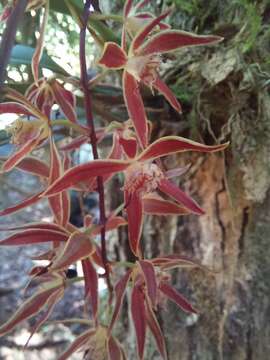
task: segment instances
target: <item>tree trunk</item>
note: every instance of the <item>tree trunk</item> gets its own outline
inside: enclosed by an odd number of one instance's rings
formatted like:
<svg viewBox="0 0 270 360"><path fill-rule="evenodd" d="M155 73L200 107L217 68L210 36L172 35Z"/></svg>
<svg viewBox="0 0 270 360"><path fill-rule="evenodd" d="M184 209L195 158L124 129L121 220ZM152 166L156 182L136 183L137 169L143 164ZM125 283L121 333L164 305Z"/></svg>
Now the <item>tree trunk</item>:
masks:
<svg viewBox="0 0 270 360"><path fill-rule="evenodd" d="M269 152L270 138L269 109L270 99L266 91L256 92L250 91L245 96L246 100L235 119L230 130L231 143L223 156L219 154L194 156L186 155L178 155L169 164L174 167L192 162L191 168L183 178L180 185L201 204L207 213L201 217L191 215L180 217L149 217L144 228L144 237L148 254L154 256L160 253L177 253L196 259L216 272L210 273L200 269L192 270L182 269L171 274L175 287L188 298L199 312L198 316L185 314L172 303L168 303L166 309L160 309L163 330L166 337L170 360L238 360L269 359L270 321L270 249L269 245L270 227L270 213L269 173L270 167ZM258 104L249 118L244 116L246 108L254 108L254 104ZM227 107L228 113L233 105L228 102ZM217 93L218 86L211 90Z"/></svg>

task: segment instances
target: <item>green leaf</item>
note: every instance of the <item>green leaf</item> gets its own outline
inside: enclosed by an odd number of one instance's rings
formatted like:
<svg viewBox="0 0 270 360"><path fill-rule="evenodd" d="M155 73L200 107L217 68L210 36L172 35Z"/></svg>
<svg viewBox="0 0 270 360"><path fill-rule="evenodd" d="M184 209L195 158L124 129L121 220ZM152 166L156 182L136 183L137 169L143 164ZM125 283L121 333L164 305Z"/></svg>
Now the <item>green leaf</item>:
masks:
<svg viewBox="0 0 270 360"><path fill-rule="evenodd" d="M15 45L12 50L10 61L10 65L22 65L20 64L30 65L32 60L32 59L35 49L29 46L23 45ZM44 52L42 58L40 62L40 66L51 70L56 73L61 74L67 76L69 75L66 71L53 60L45 53Z"/></svg>
<svg viewBox="0 0 270 360"><path fill-rule="evenodd" d="M61 13L70 15L70 12L66 4L66 1L52 0L50 0L50 9ZM81 0L67 0L67 2L68 2L77 9L77 10L82 11L84 7L83 1Z"/></svg>
<svg viewBox="0 0 270 360"><path fill-rule="evenodd" d="M63 1L55 0L51 0L50 5L50 9L54 11L60 12L64 14L72 15L67 5L68 2L70 5L78 15L81 15L84 7L84 5L83 1L79 0L67 0ZM117 36L115 34L105 23L90 16L89 23L90 26L102 37L104 41L110 41L120 43L120 38Z"/></svg>

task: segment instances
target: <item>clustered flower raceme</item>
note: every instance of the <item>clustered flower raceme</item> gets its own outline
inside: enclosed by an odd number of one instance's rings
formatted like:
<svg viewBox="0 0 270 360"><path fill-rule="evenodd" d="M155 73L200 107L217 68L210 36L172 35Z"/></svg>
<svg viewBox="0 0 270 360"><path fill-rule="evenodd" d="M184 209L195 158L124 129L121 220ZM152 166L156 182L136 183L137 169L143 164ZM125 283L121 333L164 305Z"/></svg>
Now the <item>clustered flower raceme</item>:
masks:
<svg viewBox="0 0 270 360"><path fill-rule="evenodd" d="M79 124L76 115L76 104L74 95L69 91L54 77L50 79L37 79L39 63L42 52L48 7L46 7L40 36L32 65L35 82L26 92L25 96L11 89L7 91L8 102L0 104L0 114L13 112L19 115L18 119L8 130L12 136L11 140L17 149L7 158L0 158L3 163L0 171L6 172L16 168L42 178L43 190L0 212L0 216L11 214L47 197L52 211L53 219L51 223L40 222L0 229L13 232L0 242L0 246L12 246L50 243L52 247L48 251L35 257L35 260L47 260L47 266L35 266L30 273L30 282L34 279L40 284L37 291L27 299L9 320L0 327L0 336L12 331L17 324L43 311L31 332L31 337L48 318L68 286L80 278L68 279L68 267L80 260L83 270L86 302L91 308L93 321L82 319L82 323L89 325L89 329L82 333L61 356L60 360L68 359L75 351L83 351L85 359L98 359L122 360L127 359L124 350L113 334L113 328L119 316L126 290L130 286L131 298L130 309L135 329L139 359L143 359L147 328L152 333L161 356L167 360L165 342L155 313L167 298L173 301L183 310L189 313L197 313L193 306L171 285L168 271L180 267L202 267L197 262L179 255L165 255L146 260L140 243L144 214L161 215L186 215L192 213L201 215L205 212L193 199L176 185L171 179L182 174L186 168L164 169L160 157L187 151L212 153L225 149L228 143L210 146L177 136L165 136L149 144L151 125L147 118L139 87L141 83L161 93L176 111L181 112L181 107L176 97L158 75L162 54L189 46L205 45L218 43L222 39L213 35L201 36L172 29L162 21L170 14L171 8L157 17L140 9L150 1L143 0L133 6L133 0L126 0L123 12L123 24L121 45L111 42L105 44L99 63L109 69L122 70L124 99L130 119L123 123L114 122L105 128L96 129L96 137L99 144L105 136L113 136L112 148L106 159L96 160L80 165L72 166L70 153L84 142L89 142L89 129ZM84 227L78 228L70 223L70 203L69 188L83 192L97 191L97 177L102 177L104 183L108 182L113 175L123 172L125 178L122 188L124 200L122 207L125 218L118 215L119 209L109 215L104 226L106 232L116 229L120 226L128 226L129 246L137 261L127 264L128 271L114 285L114 309L106 324L100 322L98 286L98 267L115 274L118 263L110 260L106 264L99 242L99 236L103 230L104 224L96 224L89 215L84 216ZM51 118L51 110L54 103L59 105L70 126L76 129L80 135L67 144L58 148L53 136L53 122ZM36 148L42 146L49 141L50 155L50 165L29 154Z"/></svg>

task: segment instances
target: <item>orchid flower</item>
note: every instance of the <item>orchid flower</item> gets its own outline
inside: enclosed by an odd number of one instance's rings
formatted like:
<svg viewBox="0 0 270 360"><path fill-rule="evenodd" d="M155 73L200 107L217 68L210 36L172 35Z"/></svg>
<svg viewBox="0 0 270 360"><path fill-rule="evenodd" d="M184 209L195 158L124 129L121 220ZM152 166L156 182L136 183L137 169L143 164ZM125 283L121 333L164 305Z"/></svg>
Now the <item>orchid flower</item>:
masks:
<svg viewBox="0 0 270 360"><path fill-rule="evenodd" d="M65 279L62 275L58 274L48 275L45 281L41 284L37 292L36 292L22 304L19 308L9 320L0 327L0 337L8 333L14 329L19 323L25 320L34 316L46 308L42 315L36 322L34 326L31 331L31 334L27 341L26 346L32 336L42 325L48 318L52 312L55 306L58 302L63 297L65 284Z"/></svg>
<svg viewBox="0 0 270 360"><path fill-rule="evenodd" d="M166 11L158 17L150 21L134 38L130 46L128 53L114 42L106 42L99 64L109 69L123 70L123 88L124 98L130 118L132 121L142 148L146 147L148 143L148 132L146 115L141 95L139 89L139 83L141 82L151 88L158 90L168 101L176 111L181 112L181 107L175 96L164 82L158 77L158 69L161 63L161 55L170 52L186 47L201 45L214 44L223 40L220 37L211 35L207 36L201 36L182 31L174 30L165 30L158 33L147 38L150 32L167 16L169 11Z"/></svg>
<svg viewBox="0 0 270 360"><path fill-rule="evenodd" d="M220 151L226 148L229 143L211 146L204 145L181 137L170 136L159 139L151 144L140 154L134 158L127 160L96 160L80 165L76 166L65 172L63 176L57 180L45 191L44 196L51 196L66 189L75 185L76 183L87 180L92 177L112 175L118 172L124 172L125 176L125 183L123 188L128 219L129 237L129 241L131 249L136 256L140 256L139 242L143 223L143 196L158 190L168 195L194 214L203 214L204 212L196 202L169 180L166 174L154 161L154 160L167 155L185 151L212 152ZM172 173L170 170L170 177Z"/></svg>
<svg viewBox="0 0 270 360"><path fill-rule="evenodd" d="M109 327L109 332L111 332L120 312L127 287L131 283L132 288L131 293L131 313L133 320L137 341L137 347L139 359L143 359L146 335L146 329L149 328L155 340L158 349L163 359L167 360L167 355L165 343L158 321L155 314L158 305L163 305L164 301L168 299L172 301L184 311L188 313L197 314L197 310L192 306L186 298L170 285L170 276L166 271L176 268L193 268L198 267L210 271L195 261L175 254L163 256L149 260L138 260L115 285L115 304Z"/></svg>
<svg viewBox="0 0 270 360"><path fill-rule="evenodd" d="M24 116L23 118L19 118L6 130L12 134L11 142L18 147L18 150L13 153L2 166L2 171L9 171L15 167L23 158L50 136L51 131L49 124L49 119L36 107L22 95L14 90L9 89L6 95L6 97L14 101L12 101L0 104L0 114L5 113L12 113ZM30 116L34 118L26 121L25 116Z"/></svg>
<svg viewBox="0 0 270 360"><path fill-rule="evenodd" d="M76 98L72 92L64 88L63 84L53 77L48 79L44 78L39 79L37 83L32 84L27 90L25 95L28 100L41 111L49 118L50 118L52 106L57 103L68 120L73 123L78 124L76 113Z"/></svg>
<svg viewBox="0 0 270 360"><path fill-rule="evenodd" d="M89 216L85 216L84 229L79 229L69 223L64 226L54 223L30 223L25 225L0 228L0 230L9 231L16 231L0 242L0 246L5 246L30 245L50 242L59 245L39 256L33 258L36 260L46 260L50 263L46 266L35 266L30 273L32 279L38 277L40 281L45 282L43 286L45 290L37 293L23 304L11 319L0 328L0 336L10 331L19 323L29 317L33 316L47 304L49 308L44 315L37 323L32 334L45 322L51 313L55 304L59 301L62 296L64 291L65 279L59 282L59 277L63 277L68 267L81 259L85 281L85 298L91 305L93 315L96 325L98 324L98 275L94 265L104 268L100 250L98 245L93 240L101 233L101 226L93 224ZM120 226L126 225L126 221L122 217L113 215L109 217L106 226L106 231L110 231L116 229ZM50 280L57 278L57 282ZM29 315L22 315L25 313Z"/></svg>
<svg viewBox="0 0 270 360"><path fill-rule="evenodd" d="M95 328L90 328L80 335L79 335L65 352L61 354L58 360L64 360L69 359L72 354L77 351L85 351L85 355L84 358L86 359L105 360L103 359L112 360L127 360L123 349L119 342L110 334L107 327L99 325Z"/></svg>

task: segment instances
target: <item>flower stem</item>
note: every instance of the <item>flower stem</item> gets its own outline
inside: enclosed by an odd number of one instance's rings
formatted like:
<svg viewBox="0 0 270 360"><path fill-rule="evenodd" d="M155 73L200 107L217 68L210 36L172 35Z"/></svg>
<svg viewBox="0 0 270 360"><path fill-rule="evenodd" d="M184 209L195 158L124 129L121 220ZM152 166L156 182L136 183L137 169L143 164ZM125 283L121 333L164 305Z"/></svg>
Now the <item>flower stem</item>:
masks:
<svg viewBox="0 0 270 360"><path fill-rule="evenodd" d="M87 130L82 127L81 126L66 119L55 119L57 120L53 120L51 124L53 125L51 126L62 126L74 129L77 132L82 135L88 135L88 134Z"/></svg>
<svg viewBox="0 0 270 360"><path fill-rule="evenodd" d="M91 0L86 0L83 13L82 20L82 25L80 31L80 61L81 79L81 83L82 89L84 93L84 100L86 115L87 122L90 129L90 138L94 160L99 158L97 147L97 140L94 123L92 108L92 102L88 86L88 81L86 59L85 48L86 32L88 19L90 14L90 10ZM99 221L101 226L101 253L105 271L106 280L111 300L112 294L112 287L110 279L108 261L107 257L106 242L105 234L106 230L106 218L105 207L104 186L102 177L97 177L97 188L99 196L99 205L100 217Z"/></svg>
<svg viewBox="0 0 270 360"><path fill-rule="evenodd" d="M123 22L123 17L119 15L113 14L104 14L94 13L93 16L94 19L97 20L113 20L119 22Z"/></svg>

